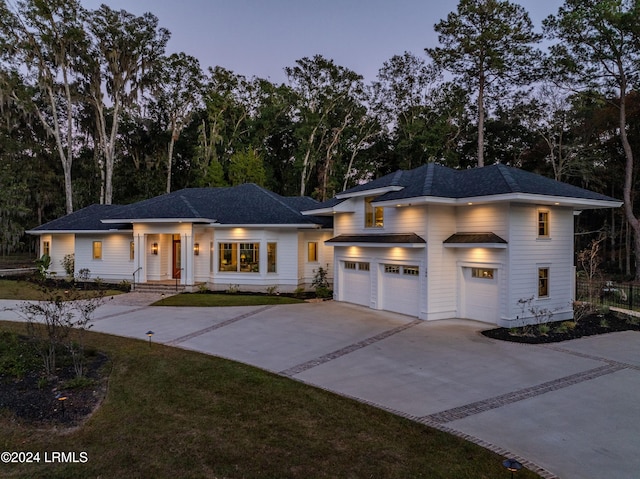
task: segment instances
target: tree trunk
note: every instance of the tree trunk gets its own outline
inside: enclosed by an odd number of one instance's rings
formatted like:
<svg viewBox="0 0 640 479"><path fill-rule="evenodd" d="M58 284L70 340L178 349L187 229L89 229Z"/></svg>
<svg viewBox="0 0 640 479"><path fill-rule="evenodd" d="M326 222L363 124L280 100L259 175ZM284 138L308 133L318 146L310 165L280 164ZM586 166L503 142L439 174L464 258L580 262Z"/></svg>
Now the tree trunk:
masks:
<svg viewBox="0 0 640 479"><path fill-rule="evenodd" d="M626 130L626 80L623 76L621 80L619 118L620 136L626 160L625 169L625 176L623 192L624 208L625 214L629 225L633 231L634 242L635 268L634 281L640 281L640 268L638 268L640 255L640 223L634 214L631 194L632 190L633 166L633 153L628 138Z"/></svg>
<svg viewBox="0 0 640 479"><path fill-rule="evenodd" d="M167 171L167 175L166 192L169 193L171 192L172 163L172 159L175 141L178 139L179 133L176 123L172 120L172 130L171 139L168 148Z"/></svg>
<svg viewBox="0 0 640 479"><path fill-rule="evenodd" d="M477 103L478 111L478 139L477 152L478 160L477 167L484 167L484 122L485 118L484 103L484 95L485 81L484 72L481 70L479 78L478 99Z"/></svg>

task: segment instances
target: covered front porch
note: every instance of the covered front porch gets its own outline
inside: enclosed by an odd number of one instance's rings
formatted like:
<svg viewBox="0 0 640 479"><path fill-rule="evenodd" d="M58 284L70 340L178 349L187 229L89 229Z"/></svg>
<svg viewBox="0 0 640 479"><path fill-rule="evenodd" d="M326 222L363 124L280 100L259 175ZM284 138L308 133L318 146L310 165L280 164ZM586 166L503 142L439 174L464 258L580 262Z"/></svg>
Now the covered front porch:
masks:
<svg viewBox="0 0 640 479"><path fill-rule="evenodd" d="M195 286L194 258L199 255L200 245L194 241L193 229L191 224L167 225L146 225L134 225L134 239L132 244L135 270L132 277L134 285L148 284L153 285L172 286L183 290L187 287Z"/></svg>

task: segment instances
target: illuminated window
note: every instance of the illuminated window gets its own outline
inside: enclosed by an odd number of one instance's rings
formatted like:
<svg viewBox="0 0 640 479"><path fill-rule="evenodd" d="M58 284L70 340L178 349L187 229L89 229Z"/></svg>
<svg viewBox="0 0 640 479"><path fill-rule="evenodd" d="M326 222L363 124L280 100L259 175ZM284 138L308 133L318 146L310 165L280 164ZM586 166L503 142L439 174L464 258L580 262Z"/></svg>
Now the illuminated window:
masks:
<svg viewBox="0 0 640 479"><path fill-rule="evenodd" d="M318 243L316 242L309 242L308 245L308 262L317 262L318 260Z"/></svg>
<svg viewBox="0 0 640 479"><path fill-rule="evenodd" d="M43 241L43 255L50 255L50 242L48 241Z"/></svg>
<svg viewBox="0 0 640 479"><path fill-rule="evenodd" d="M212 242L210 242L210 256L209 260L210 272L213 273L214 269L214 243Z"/></svg>
<svg viewBox="0 0 640 479"><path fill-rule="evenodd" d="M478 268L472 268L472 278L493 279L494 277L494 269Z"/></svg>
<svg viewBox="0 0 640 479"><path fill-rule="evenodd" d="M549 210L538 210L538 237L549 237Z"/></svg>
<svg viewBox="0 0 640 479"><path fill-rule="evenodd" d="M92 250L93 252L93 259L102 259L102 241L94 241Z"/></svg>
<svg viewBox="0 0 640 479"><path fill-rule="evenodd" d="M267 273L276 273L277 255L277 243L267 243Z"/></svg>
<svg viewBox="0 0 640 479"><path fill-rule="evenodd" d="M373 207L372 202L376 197L366 197L365 200L365 227L370 228L377 227L375 228L384 227L384 211L382 207Z"/></svg>
<svg viewBox="0 0 640 479"><path fill-rule="evenodd" d="M219 268L219 272L259 272L259 243L220 243Z"/></svg>
<svg viewBox="0 0 640 479"><path fill-rule="evenodd" d="M538 297L549 297L549 268L538 268Z"/></svg>
<svg viewBox="0 0 640 479"><path fill-rule="evenodd" d="M134 260L134 256L135 250L134 241L130 241L130 260L132 261Z"/></svg>

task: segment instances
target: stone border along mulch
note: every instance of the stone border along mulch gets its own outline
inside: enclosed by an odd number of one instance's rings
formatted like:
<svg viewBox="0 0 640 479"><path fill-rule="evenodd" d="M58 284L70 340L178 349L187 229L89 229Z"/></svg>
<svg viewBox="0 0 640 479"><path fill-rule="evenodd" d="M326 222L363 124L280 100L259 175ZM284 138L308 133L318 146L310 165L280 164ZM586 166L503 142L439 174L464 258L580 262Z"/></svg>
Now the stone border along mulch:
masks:
<svg viewBox="0 0 640 479"><path fill-rule="evenodd" d="M411 322L383 332L379 334L358 342L311 360L300 364L279 372L278 374L289 377L296 375L325 363L346 355L387 338L424 322L423 320L415 320Z"/></svg>

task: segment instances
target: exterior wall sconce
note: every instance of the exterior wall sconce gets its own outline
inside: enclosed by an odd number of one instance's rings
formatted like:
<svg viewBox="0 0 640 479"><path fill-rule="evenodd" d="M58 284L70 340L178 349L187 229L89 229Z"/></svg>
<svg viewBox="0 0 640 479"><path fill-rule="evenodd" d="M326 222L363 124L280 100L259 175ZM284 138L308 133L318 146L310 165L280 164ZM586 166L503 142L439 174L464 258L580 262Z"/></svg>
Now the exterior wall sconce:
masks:
<svg viewBox="0 0 640 479"><path fill-rule="evenodd" d="M195 243L194 246L194 255L197 256L199 255L200 249L199 243Z"/></svg>
<svg viewBox="0 0 640 479"><path fill-rule="evenodd" d="M153 255L158 255L158 243L154 243L153 242L151 251Z"/></svg>

